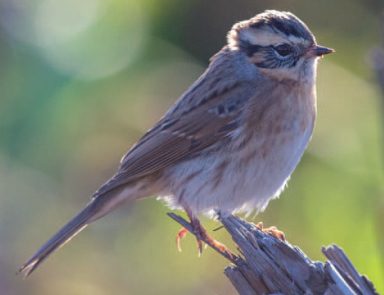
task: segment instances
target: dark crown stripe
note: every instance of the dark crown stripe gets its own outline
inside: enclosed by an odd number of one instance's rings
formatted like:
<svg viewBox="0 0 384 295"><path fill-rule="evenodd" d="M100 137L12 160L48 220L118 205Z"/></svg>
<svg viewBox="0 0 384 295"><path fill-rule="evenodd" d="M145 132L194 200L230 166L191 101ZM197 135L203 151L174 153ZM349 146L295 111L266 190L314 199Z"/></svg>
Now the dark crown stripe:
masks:
<svg viewBox="0 0 384 295"><path fill-rule="evenodd" d="M261 19L256 22L251 24L250 27L254 29L259 29L266 25L266 23L265 19Z"/></svg>
<svg viewBox="0 0 384 295"><path fill-rule="evenodd" d="M293 15L289 13L278 13L269 11L265 13L257 16L252 20L253 22L248 26L254 29L262 29L268 27L277 32L283 33L285 36L290 36L300 37L313 42L314 38L312 34L303 22Z"/></svg>
<svg viewBox="0 0 384 295"><path fill-rule="evenodd" d="M305 31L301 30L301 27L296 23L291 23L291 21L279 19L274 17L271 21L270 26L283 33L288 36L292 35L298 37L305 37L305 35L307 35Z"/></svg>

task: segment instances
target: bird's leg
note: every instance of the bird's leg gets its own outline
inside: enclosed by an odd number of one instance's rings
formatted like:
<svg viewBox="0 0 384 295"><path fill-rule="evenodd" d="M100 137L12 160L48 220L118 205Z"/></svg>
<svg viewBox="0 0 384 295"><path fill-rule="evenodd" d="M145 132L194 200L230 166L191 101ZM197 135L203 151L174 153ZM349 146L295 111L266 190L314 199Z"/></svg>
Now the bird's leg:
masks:
<svg viewBox="0 0 384 295"><path fill-rule="evenodd" d="M184 208L191 222L190 223L193 230L193 234L196 236L197 242L197 246L199 250L199 256L202 252L202 240L212 248L221 253L226 257L228 257L233 260L236 258L235 256L226 246L215 240L208 234L206 230L201 224L199 220L193 213L189 207L184 205ZM180 239L184 238L188 230L186 228L182 228L178 233L176 239L176 243L180 251Z"/></svg>
<svg viewBox="0 0 384 295"><path fill-rule="evenodd" d="M271 227L265 229L263 228L263 224L264 223L260 222L256 225L258 229L268 234L271 234L275 236L280 240L284 242L285 242L285 235L282 231L278 230L275 226L271 226Z"/></svg>
<svg viewBox="0 0 384 295"><path fill-rule="evenodd" d="M193 234L196 236L198 249L199 249L199 256L202 252L202 249L201 234L204 230L205 234L206 232L205 228L203 228L198 218L193 214L191 209L188 206L184 205L183 206L190 220L190 224L191 224L193 230ZM180 252L181 250L180 243L180 239L183 239L186 235L188 231L184 226L182 229L180 229L176 237L176 243L179 250Z"/></svg>

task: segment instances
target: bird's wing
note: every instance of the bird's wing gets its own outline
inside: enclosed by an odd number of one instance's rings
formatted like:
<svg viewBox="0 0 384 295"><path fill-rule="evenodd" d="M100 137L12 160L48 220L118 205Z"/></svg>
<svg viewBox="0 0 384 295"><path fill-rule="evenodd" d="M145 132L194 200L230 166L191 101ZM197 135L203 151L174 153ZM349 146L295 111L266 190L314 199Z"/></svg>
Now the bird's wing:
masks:
<svg viewBox="0 0 384 295"><path fill-rule="evenodd" d="M249 84L244 82L242 83L234 83L229 87L223 88L221 92L214 91L211 96L186 110L181 115L180 112L170 112L142 137L138 142L122 159L120 169L116 174L95 193L95 197L111 189L133 180L158 171L186 158L193 154L210 146L229 134L235 130L240 119L246 102L253 94L253 87ZM183 97L183 102L187 100L187 97Z"/></svg>

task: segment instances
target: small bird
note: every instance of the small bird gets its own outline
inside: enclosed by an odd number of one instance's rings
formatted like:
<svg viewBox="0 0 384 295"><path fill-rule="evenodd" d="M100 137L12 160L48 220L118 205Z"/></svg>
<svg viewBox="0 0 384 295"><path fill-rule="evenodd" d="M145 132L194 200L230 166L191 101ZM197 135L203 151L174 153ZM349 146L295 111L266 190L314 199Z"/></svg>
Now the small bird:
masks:
<svg viewBox="0 0 384 295"><path fill-rule="evenodd" d="M18 270L27 276L54 251L66 243L89 224L127 202L155 195L166 201L172 208L186 210L201 250L201 238L212 241L224 252L225 247L212 239L198 220L197 214L219 214L224 215L241 212L263 211L270 200L279 196L300 159L313 133L316 116L316 81L317 63L320 57L335 50L317 45L315 38L306 25L292 13L268 10L248 20L235 24L227 35L227 45L211 58L209 67L195 83L189 88L171 108L128 152L122 159L117 173L94 193L86 207L50 239ZM186 230L181 228L177 236L177 242L184 237Z"/></svg>

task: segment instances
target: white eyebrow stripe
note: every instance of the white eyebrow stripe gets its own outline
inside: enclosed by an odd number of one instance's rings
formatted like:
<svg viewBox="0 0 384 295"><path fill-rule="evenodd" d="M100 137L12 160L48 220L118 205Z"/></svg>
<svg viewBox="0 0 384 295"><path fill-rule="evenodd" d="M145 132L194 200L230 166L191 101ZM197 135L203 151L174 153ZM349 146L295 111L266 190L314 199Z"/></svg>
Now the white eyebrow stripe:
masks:
<svg viewBox="0 0 384 295"><path fill-rule="evenodd" d="M309 45L310 43L311 42L301 37L296 36L292 35L288 35L290 36L287 36L287 39L291 42L297 44L301 43L302 44L307 44Z"/></svg>
<svg viewBox="0 0 384 295"><path fill-rule="evenodd" d="M284 37L280 34L276 34L276 32L257 30L259 31L244 30L241 34L241 39L253 45L267 46L276 44L281 43L287 43L287 40L288 41L295 44L300 44L309 45L310 41L303 39L303 38L292 35Z"/></svg>

